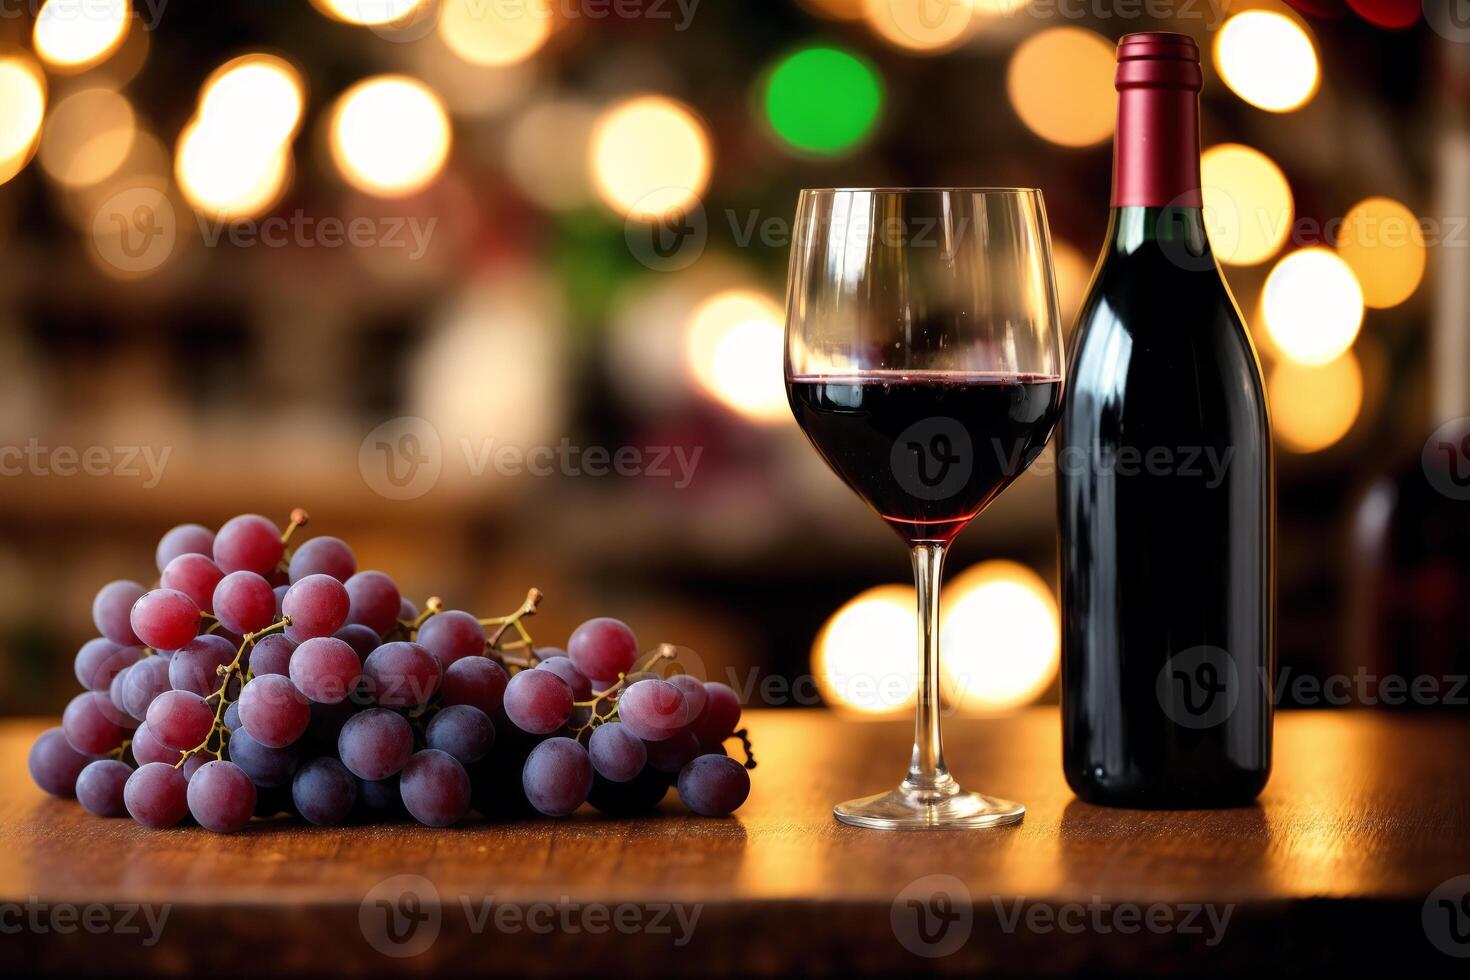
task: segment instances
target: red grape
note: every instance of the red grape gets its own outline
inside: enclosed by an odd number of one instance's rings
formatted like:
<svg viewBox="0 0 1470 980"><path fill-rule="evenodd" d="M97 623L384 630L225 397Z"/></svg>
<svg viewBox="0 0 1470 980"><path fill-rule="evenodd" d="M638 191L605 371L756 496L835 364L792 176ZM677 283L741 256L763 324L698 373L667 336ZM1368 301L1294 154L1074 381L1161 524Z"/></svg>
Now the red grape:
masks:
<svg viewBox="0 0 1470 980"><path fill-rule="evenodd" d="M686 701L680 689L664 680L641 680L621 692L618 698L619 718L635 734L646 741L660 741L671 737L681 730L688 722Z"/></svg>
<svg viewBox="0 0 1470 980"><path fill-rule="evenodd" d="M292 782L292 799L296 809L303 818L316 825L333 826L343 824L351 811L357 799L357 781L339 760L325 756L313 760L301 768Z"/></svg>
<svg viewBox="0 0 1470 980"><path fill-rule="evenodd" d="M413 754L403 768L399 783L401 796L406 809L421 824L437 827L450 826L463 818L470 806L471 796L470 780L461 763L448 753L431 748Z"/></svg>
<svg viewBox="0 0 1470 980"><path fill-rule="evenodd" d="M120 745L125 735L124 729L116 719L117 715L107 695L96 692L84 692L73 698L63 713L62 726L67 741L77 752L90 756L103 755Z"/></svg>
<svg viewBox="0 0 1470 980"><path fill-rule="evenodd" d="M741 716L741 706L736 692L730 686L717 682L704 682L707 700L703 711L693 718L689 727L706 748L722 742L734 732Z"/></svg>
<svg viewBox="0 0 1470 980"><path fill-rule="evenodd" d="M688 763L701 754L700 741L687 729L682 729L668 739L646 743L648 765L661 772L676 774Z"/></svg>
<svg viewBox="0 0 1470 980"><path fill-rule="evenodd" d="M549 649L537 652L543 659L536 665L536 669L548 670L560 677L568 684L575 700L583 701L592 698L593 686L590 680L575 665L568 656L560 652L552 653Z"/></svg>
<svg viewBox="0 0 1470 980"><path fill-rule="evenodd" d="M634 666L638 651L636 637L627 624L615 619L603 617L586 621L573 632L567 644L568 653L575 665L587 676L595 680L611 682Z"/></svg>
<svg viewBox="0 0 1470 980"><path fill-rule="evenodd" d="M50 795L64 798L74 796L79 775L91 760L71 746L62 727L53 727L43 732L32 745L28 757L28 766L31 777L38 787Z"/></svg>
<svg viewBox="0 0 1470 980"><path fill-rule="evenodd" d="M298 752L292 747L275 748L264 745L254 739L242 728L237 729L231 734L228 745L229 759L242 769L258 787L267 788L283 787L290 783L293 775L297 770Z"/></svg>
<svg viewBox="0 0 1470 980"><path fill-rule="evenodd" d="M497 663L485 657L471 657L456 661L445 672L442 685L445 701L451 705L473 705L491 716L501 707L509 679L503 668Z"/></svg>
<svg viewBox="0 0 1470 980"><path fill-rule="evenodd" d="M708 693L702 680L687 673L680 673L667 678L668 682L679 689L685 696L687 713L690 719L697 719L703 711L708 701Z"/></svg>
<svg viewBox="0 0 1470 980"><path fill-rule="evenodd" d="M363 663L362 672L377 703L385 707L409 707L426 703L437 691L442 673L437 660L424 647L404 640L380 645Z"/></svg>
<svg viewBox="0 0 1470 980"><path fill-rule="evenodd" d="M253 673L257 677L270 674L285 675L289 674L289 661L299 644L282 634L274 633L256 640L250 654L250 666Z"/></svg>
<svg viewBox="0 0 1470 980"><path fill-rule="evenodd" d="M400 772L413 752L413 734L411 726L401 715L383 708L372 708L354 715L344 726L338 740L338 755L345 766L360 779L374 781L383 780Z"/></svg>
<svg viewBox="0 0 1470 980"><path fill-rule="evenodd" d="M642 771L648 760L646 744L624 725L618 722L611 722L600 725L592 731L589 743L589 755L596 772L603 777L615 783L622 783L633 779Z"/></svg>
<svg viewBox="0 0 1470 980"><path fill-rule="evenodd" d="M292 682L309 700L325 704L335 704L341 702L354 690L361 675L362 665L355 651L344 641L327 636L311 638L302 643L291 656L289 664L289 675Z"/></svg>
<svg viewBox="0 0 1470 980"><path fill-rule="evenodd" d="M202 634L178 650L168 661L168 675L171 687L178 691L188 691L206 698L220 689L223 679L217 668L230 664L234 659L236 648L229 641L215 634Z"/></svg>
<svg viewBox="0 0 1470 980"><path fill-rule="evenodd" d="M169 676L170 659L157 655L144 657L128 669L122 689L124 711L133 718L141 720L145 718L148 707L156 697L171 688Z"/></svg>
<svg viewBox="0 0 1470 980"><path fill-rule="evenodd" d="M275 623L276 603L273 589L263 576L249 571L236 571L224 576L215 589L213 598L214 612L225 629L242 635L262 630Z"/></svg>
<svg viewBox="0 0 1470 980"><path fill-rule="evenodd" d="M444 669L462 658L483 654L486 638L484 629L476 617L464 611L450 610L429 617L418 629L416 641L430 651Z"/></svg>
<svg viewBox="0 0 1470 980"><path fill-rule="evenodd" d="M193 749L207 739L213 726L214 712L203 697L188 691L172 690L159 695L148 708L146 722L153 737L166 747L183 750Z"/></svg>
<svg viewBox="0 0 1470 980"><path fill-rule="evenodd" d="M77 799L88 812L100 817L122 817L128 815L124 799L124 788L133 771L126 763L113 759L91 761L76 778L75 789Z"/></svg>
<svg viewBox="0 0 1470 980"><path fill-rule="evenodd" d="M386 634L397 622L401 598L397 586L386 574L376 571L364 571L351 576L345 584L350 600L348 622L362 624L372 629L380 635Z"/></svg>
<svg viewBox="0 0 1470 980"><path fill-rule="evenodd" d="M199 554L209 558L213 554L214 533L207 528L197 524L183 524L174 527L164 534L158 543L155 554L156 565L159 572L163 572L173 559L186 554Z"/></svg>
<svg viewBox="0 0 1470 980"><path fill-rule="evenodd" d="M289 581L293 584L311 575L318 574L328 575L340 582L345 582L356 573L356 559L350 547L340 539L328 535L309 539L294 551L289 564Z"/></svg>
<svg viewBox="0 0 1470 980"><path fill-rule="evenodd" d="M130 747L135 760L140 766L155 762L164 763L170 766L176 765L182 757L182 751L165 746L154 737L145 722L139 726L133 734Z"/></svg>
<svg viewBox="0 0 1470 980"><path fill-rule="evenodd" d="M248 824L255 811L257 795L254 783L240 767L229 761L211 760L199 767L188 781L186 794L189 811L202 827L218 833L230 833L238 831Z"/></svg>
<svg viewBox="0 0 1470 980"><path fill-rule="evenodd" d="M346 588L336 579L326 574L313 574L302 578L290 587L281 604L282 613L292 621L286 628L287 635L298 642L319 637L329 637L345 624L349 609L349 598Z"/></svg>
<svg viewBox="0 0 1470 980"><path fill-rule="evenodd" d="M100 637L87 641L77 653L74 663L75 674L85 689L98 692L107 690L116 676L142 656L142 648L134 646L122 647L105 638Z"/></svg>
<svg viewBox="0 0 1470 980"><path fill-rule="evenodd" d="M124 799L127 810L138 823L151 828L161 828L177 825L189 811L187 796L189 782L180 770L161 762L154 762L143 765L131 774L124 788Z"/></svg>
<svg viewBox="0 0 1470 980"><path fill-rule="evenodd" d="M284 553L280 530L275 523L259 515L242 515L231 519L217 531L213 545L213 557L220 569L227 574L238 571L249 571L264 576L274 571Z"/></svg>
<svg viewBox="0 0 1470 980"><path fill-rule="evenodd" d="M511 677L504 694L504 709L511 722L522 731L533 734L547 734L561 727L570 717L573 707L573 699L570 687L554 672L537 670L522 670Z"/></svg>
<svg viewBox="0 0 1470 980"><path fill-rule="evenodd" d="M750 790L749 772L737 762L725 756L708 754L694 759L679 772L677 787L680 798L691 811L704 816L717 817L727 816L745 802Z"/></svg>
<svg viewBox="0 0 1470 980"><path fill-rule="evenodd" d="M138 646L140 641L131 622L131 613L134 603L146 593L146 587L133 581L119 580L106 584L98 592L93 600L92 612L95 627L102 636L121 646Z"/></svg>
<svg viewBox="0 0 1470 980"><path fill-rule="evenodd" d="M426 730L425 740L428 747L446 752L465 766L476 762L488 755L494 745L496 733L491 719L480 709L467 705L452 705L444 708L435 715Z"/></svg>
<svg viewBox="0 0 1470 980"><path fill-rule="evenodd" d="M169 589L156 589L141 596L133 605L130 618L133 631L144 644L157 650L172 651L183 646L198 634L201 621L200 610L196 603L182 592ZM218 606L219 598L217 593L214 601Z"/></svg>
<svg viewBox="0 0 1470 980"><path fill-rule="evenodd" d="M309 702L287 677L273 674L254 677L243 689L239 700L241 727L257 741L268 747L281 748L296 742L304 733L310 720Z"/></svg>
<svg viewBox="0 0 1470 980"><path fill-rule="evenodd" d="M208 556L190 553L179 556L172 560L163 571L160 581L161 587L182 592L190 597L201 610L213 613L213 593L225 575Z"/></svg>
<svg viewBox="0 0 1470 980"><path fill-rule="evenodd" d="M349 644L358 656L359 661L363 661L383 642L378 634L369 628L360 624L349 624L336 631L333 635Z"/></svg>
<svg viewBox="0 0 1470 980"><path fill-rule="evenodd" d="M527 759L523 770L522 785L527 799L536 810L548 816L566 816L576 810L587 798L593 784L593 768L587 752L576 740L564 737L553 737L536 746Z"/></svg>

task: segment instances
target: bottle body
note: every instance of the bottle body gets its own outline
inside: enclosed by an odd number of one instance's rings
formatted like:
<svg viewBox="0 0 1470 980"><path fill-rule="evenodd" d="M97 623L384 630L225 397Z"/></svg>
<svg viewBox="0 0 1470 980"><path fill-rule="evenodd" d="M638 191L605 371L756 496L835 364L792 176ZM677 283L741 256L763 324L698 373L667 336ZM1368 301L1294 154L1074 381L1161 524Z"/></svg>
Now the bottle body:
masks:
<svg viewBox="0 0 1470 980"><path fill-rule="evenodd" d="M1109 238L1074 335L1057 450L1063 620L1062 682L1064 769L1072 790L1088 802L1131 807L1209 807L1248 804L1264 787L1270 771L1274 653L1274 461L1259 359L1208 245L1199 203L1197 128L1192 90L1185 108L1177 86L1167 91L1166 124L1127 125L1128 91L1121 102L1117 171L1145 172L1146 180L1116 181ZM1192 187L1178 147L1168 143L1182 133L1194 141ZM1124 154L1168 152L1167 165L1141 168Z"/></svg>

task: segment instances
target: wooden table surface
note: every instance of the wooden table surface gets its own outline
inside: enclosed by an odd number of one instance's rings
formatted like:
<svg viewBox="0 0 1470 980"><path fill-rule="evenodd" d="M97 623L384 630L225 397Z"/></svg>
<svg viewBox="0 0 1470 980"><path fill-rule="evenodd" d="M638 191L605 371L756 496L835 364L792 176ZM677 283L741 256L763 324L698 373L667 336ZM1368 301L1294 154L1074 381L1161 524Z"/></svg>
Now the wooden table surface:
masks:
<svg viewBox="0 0 1470 980"><path fill-rule="evenodd" d="M1057 974L1112 970L1224 972L1263 962L1300 973L1345 965L1466 976L1470 944L1470 876L1470 832L1470 718L1341 712L1285 713L1278 720L1275 772L1257 807L1222 811L1147 812L1098 808L1073 799L1061 776L1056 710L1036 709L1001 720L952 719L946 732L950 764L965 784L1026 803L1024 823L1000 830L895 835L846 827L830 818L831 803L894 783L907 763L907 724L854 721L818 711L748 711L758 759L751 798L733 820L699 820L668 800L658 817L615 821L585 810L570 819L432 829L403 823L323 830L275 820L225 838L193 827L150 832L127 820L101 820L38 792L26 773L25 755L41 721L0 723L0 967L7 975L74 972L164 975L414 975L848 975L852 973Z"/></svg>

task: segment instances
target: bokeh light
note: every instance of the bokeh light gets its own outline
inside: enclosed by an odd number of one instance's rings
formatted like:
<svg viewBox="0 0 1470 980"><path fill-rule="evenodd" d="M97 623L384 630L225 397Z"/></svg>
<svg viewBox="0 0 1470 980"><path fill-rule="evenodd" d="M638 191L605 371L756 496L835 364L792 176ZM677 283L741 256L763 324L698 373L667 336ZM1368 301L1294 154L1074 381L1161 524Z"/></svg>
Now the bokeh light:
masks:
<svg viewBox="0 0 1470 980"><path fill-rule="evenodd" d="M201 88L199 116L207 124L238 129L266 142L283 143L293 138L300 123L305 102L305 93L300 73L284 59L268 54L249 54L229 61L210 75Z"/></svg>
<svg viewBox="0 0 1470 980"><path fill-rule="evenodd" d="M1057 674L1060 657L1060 618L1057 601L1045 581L1032 569L1012 561L987 561L955 577L946 588L941 609L941 669L945 695L962 709L994 712L1030 703L1047 690Z"/></svg>
<svg viewBox="0 0 1470 980"><path fill-rule="evenodd" d="M1053 239L1052 254L1061 315L1065 330L1069 332L1073 329L1095 266L1095 258L1089 258L1074 246L1062 239Z"/></svg>
<svg viewBox="0 0 1470 980"><path fill-rule="evenodd" d="M865 0L799 0L801 5L817 15L837 20L855 20L860 18L864 15Z"/></svg>
<svg viewBox="0 0 1470 980"><path fill-rule="evenodd" d="M414 193L432 182L443 169L452 140L449 119L440 99L423 84L407 76L387 75L370 78L356 84L341 96L332 110L329 126L332 157L341 175L353 186L363 192L385 197L396 197Z"/></svg>
<svg viewBox="0 0 1470 980"><path fill-rule="evenodd" d="M443 0L438 23L439 34L451 51L473 65L504 66L525 60L542 47L555 29L552 4L535 2L497 3L492 0Z"/></svg>
<svg viewBox="0 0 1470 980"><path fill-rule="evenodd" d="M535 203L552 210L565 210L583 205L593 198L587 152L597 116L595 108L587 103L571 100L549 100L535 103L512 122L506 141L506 168L519 189Z"/></svg>
<svg viewBox="0 0 1470 980"><path fill-rule="evenodd" d="M10 180L25 167L36 147L41 130L46 104L46 83L41 69L27 54L16 52L0 55L0 183Z"/></svg>
<svg viewBox="0 0 1470 980"><path fill-rule="evenodd" d="M1285 358L1303 365L1323 364L1336 358L1350 347L1358 334L1364 313L1363 292L1351 268L1335 253L1325 248L1315 247L1296 251L1282 258L1268 276L1262 296L1264 319L1274 347Z"/></svg>
<svg viewBox="0 0 1470 980"><path fill-rule="evenodd" d="M1059 27L1045 30L1025 40L1012 56L1007 73L1007 90L1011 104L1027 128L1042 138L1059 145L1077 147L1093 145L1109 138L1115 128L1116 92L1112 81L1117 66L1113 46L1099 35L1079 27Z"/></svg>
<svg viewBox="0 0 1470 980"><path fill-rule="evenodd" d="M871 133L882 107L884 95L882 82L873 66L847 52L832 47L808 47L781 59L768 78L763 106L772 129L786 144L800 151L823 156L841 154L854 148Z"/></svg>
<svg viewBox="0 0 1470 980"><path fill-rule="evenodd" d="M292 166L289 150L281 144L261 140L244 131L197 116L181 134L175 157L175 178L186 200L197 210L222 220L238 220L255 216L269 209L279 200L291 176Z"/></svg>
<svg viewBox="0 0 1470 980"><path fill-rule="evenodd" d="M712 398L749 420L766 423L790 420L783 379L784 335L784 312L779 303L767 296L750 290L732 289L716 294L698 306L690 317L685 335L686 363L700 389Z"/></svg>
<svg viewBox="0 0 1470 980"><path fill-rule="evenodd" d="M935 54L952 49L967 39L978 25L974 0L865 0L863 14L869 26L877 36L898 48L917 53Z"/></svg>
<svg viewBox="0 0 1470 980"><path fill-rule="evenodd" d="M836 611L823 626L816 639L812 655L812 671L819 691L827 704L869 716L897 713L914 703L917 692L917 617L915 593L911 586L887 585L865 590Z"/></svg>
<svg viewBox="0 0 1470 980"><path fill-rule="evenodd" d="M1357 356L1350 350L1325 364L1304 365L1283 361L1275 365L1270 372L1267 391L1275 436L1284 448L1296 453L1313 453L1337 444L1351 429L1361 412L1364 390L1363 375Z"/></svg>
<svg viewBox="0 0 1470 980"><path fill-rule="evenodd" d="M107 179L122 166L132 149L137 130L136 116L131 104L126 97L112 89L98 87L78 90L55 104L47 120L38 155L39 163L49 177L68 188L88 187Z"/></svg>
<svg viewBox="0 0 1470 980"><path fill-rule="evenodd" d="M1299 108L1312 98L1318 87L1320 71L1314 43L1304 28L1284 14L1262 10L1248 10L1232 16L1217 33L1213 51L1216 68L1230 89L1250 104L1273 112L1285 112Z"/></svg>
<svg viewBox="0 0 1470 980"><path fill-rule="evenodd" d="M36 17L33 35L35 50L42 60L54 67L70 71L78 71L100 63L116 51L122 44L128 32L132 14L129 0L46 0Z"/></svg>
<svg viewBox="0 0 1470 980"><path fill-rule="evenodd" d="M1223 262L1236 265L1253 265L1267 260L1279 250L1289 234L1294 216L1293 195L1284 174L1269 157L1255 149L1241 144L1220 144L1207 149L1200 160L1206 227L1213 253Z"/></svg>
<svg viewBox="0 0 1470 980"><path fill-rule="evenodd" d="M639 96L615 105L604 112L594 128L589 149L594 186L605 203L621 214L644 220L655 220L682 213L697 203L708 182L712 165L710 141L704 126L689 108L667 97Z"/></svg>
<svg viewBox="0 0 1470 980"><path fill-rule="evenodd" d="M1389 308L1404 302L1416 291L1424 276L1427 258L1422 228L1417 217L1404 205L1387 197L1373 197L1358 203L1346 215L1338 235L1337 252L1353 270L1361 284L1366 305L1376 308Z"/></svg>
<svg viewBox="0 0 1470 980"><path fill-rule="evenodd" d="M312 0L313 5L329 16L346 23L364 26L390 25L406 19L432 0ZM486 6L491 5L491 0L486 0Z"/></svg>

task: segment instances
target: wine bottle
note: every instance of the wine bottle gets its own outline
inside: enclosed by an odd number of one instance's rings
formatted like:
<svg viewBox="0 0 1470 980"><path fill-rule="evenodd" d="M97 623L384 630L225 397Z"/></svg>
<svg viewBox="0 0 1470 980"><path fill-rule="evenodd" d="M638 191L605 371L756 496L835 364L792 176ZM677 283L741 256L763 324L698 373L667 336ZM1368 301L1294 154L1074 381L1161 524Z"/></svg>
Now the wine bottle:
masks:
<svg viewBox="0 0 1470 980"><path fill-rule="evenodd" d="M1274 656L1274 460L1261 372L1255 348L1209 247L1202 210L1198 131L1199 53L1194 40L1179 34L1148 33L1125 36L1118 46L1118 109L1111 216L1107 239L1073 338L1057 455L1063 616L1062 702L1065 776L1078 797L1105 805L1170 808L1242 805L1253 799L1266 783L1270 769Z"/></svg>

